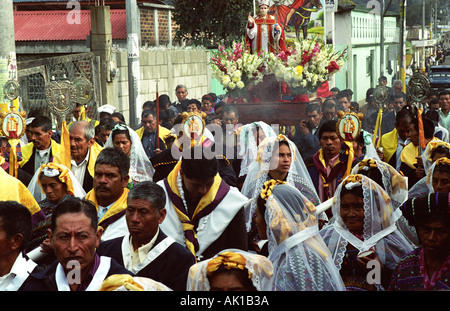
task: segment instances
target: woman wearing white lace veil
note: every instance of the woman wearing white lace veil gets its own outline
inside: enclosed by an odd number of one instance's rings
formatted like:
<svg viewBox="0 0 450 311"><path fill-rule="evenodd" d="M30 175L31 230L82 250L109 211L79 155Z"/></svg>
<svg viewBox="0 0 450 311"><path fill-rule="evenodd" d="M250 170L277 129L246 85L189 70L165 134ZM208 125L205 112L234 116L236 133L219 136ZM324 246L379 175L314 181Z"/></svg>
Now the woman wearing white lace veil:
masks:
<svg viewBox="0 0 450 311"><path fill-rule="evenodd" d="M391 199L392 206L394 209L394 220L396 223L399 230L406 236L409 241L415 245L419 245L416 231L414 227L409 226L407 221L403 216L401 211L399 208L408 198L407 179L389 164L383 161L374 159L365 159L361 161L352 169L351 174L361 174L370 178L381 186L388 194Z"/></svg>
<svg viewBox="0 0 450 311"><path fill-rule="evenodd" d="M246 175L248 172L249 167L256 159L258 151L258 145L267 137L275 137L277 136L274 130L267 123L260 121L244 125L240 130L239 137L239 146L238 153L242 158L240 170L239 177Z"/></svg>
<svg viewBox="0 0 450 311"><path fill-rule="evenodd" d="M320 232L345 283L347 290L367 291L384 290L388 287L393 269L402 256L412 251L414 247L397 228L395 220L394 211L389 194L377 183L364 175L354 174L348 176L338 187L334 196L332 207L334 220L330 225L323 228ZM376 260L380 269L378 273L379 278L378 282L368 282L368 274L370 270L366 268L370 260Z"/></svg>
<svg viewBox="0 0 450 311"><path fill-rule="evenodd" d="M241 191L247 198L254 199L259 195L266 181L273 179L285 180L289 184L296 188L310 201L315 205L321 204L313 183L297 148L293 142L283 135L275 137L267 137L262 141L258 147L258 151L256 159L250 166L243 186ZM256 207L256 203L253 199L252 202L247 206L245 211L246 215L247 231L250 232L254 219ZM279 160L280 148L284 148L284 146L288 146L289 156L290 162L289 166L284 164L280 165ZM284 177L274 176L277 171L281 171L280 176L284 174Z"/></svg>
<svg viewBox="0 0 450 311"><path fill-rule="evenodd" d="M270 290L270 281L273 275L273 266L269 259L263 256L236 249L227 249L222 251L211 259L205 260L195 264L189 269L186 291L209 291L220 290L222 285L219 278L221 274L225 274L234 280L233 290L242 290L265 291Z"/></svg>
<svg viewBox="0 0 450 311"><path fill-rule="evenodd" d="M416 198L429 193L430 192L434 192L431 183L433 174L432 170L434 162L442 157L450 158L450 144L440 141L432 141L428 143L426 148L422 155L422 161L424 166L424 170L427 175L418 181L409 191L409 198Z"/></svg>
<svg viewBox="0 0 450 311"><path fill-rule="evenodd" d="M345 287L328 249L319 233L318 223L315 215L315 206L295 188L283 182L275 180L271 180L266 182L257 201L257 223L260 236L268 239L268 257L272 263L274 270L271 285L271 290L276 291L344 291Z"/></svg>
<svg viewBox="0 0 450 311"><path fill-rule="evenodd" d="M146 154L139 137L131 128L118 122L114 127L104 145L104 149L109 147L121 149L123 151L130 157L130 170L129 174L132 183L150 180L151 181L154 174L154 167Z"/></svg>

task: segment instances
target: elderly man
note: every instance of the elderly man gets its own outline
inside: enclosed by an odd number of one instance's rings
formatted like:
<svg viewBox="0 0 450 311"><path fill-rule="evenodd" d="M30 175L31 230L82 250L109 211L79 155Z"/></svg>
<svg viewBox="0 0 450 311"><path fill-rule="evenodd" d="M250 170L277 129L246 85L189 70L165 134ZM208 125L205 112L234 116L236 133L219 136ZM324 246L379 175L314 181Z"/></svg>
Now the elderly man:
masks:
<svg viewBox="0 0 450 311"><path fill-rule="evenodd" d="M224 182L218 173L219 164L217 158L207 159L201 147L195 147L191 149L190 158L183 157L177 164L167 178L157 183L164 188L168 199L165 206L167 213L166 217L161 226L162 230L181 244L186 246L195 256L201 259L212 257L221 250L228 248L235 248L247 250L248 246L243 206L249 200L236 188L230 186Z"/></svg>
<svg viewBox="0 0 450 311"><path fill-rule="evenodd" d="M78 121L73 123L69 126L70 146L71 159L70 168L79 182L81 183L85 192L89 192L93 187L94 168L96 159L102 148L95 140L95 129L93 125L86 121ZM58 164L63 164L62 152L60 152L54 156L54 162Z"/></svg>
<svg viewBox="0 0 450 311"><path fill-rule="evenodd" d="M182 102L187 99L188 91L186 86L179 84L181 85L177 85L175 89L175 94L177 98L177 100L170 105L174 106L177 109L178 113L182 113L184 110L184 106L183 108Z"/></svg>
<svg viewBox="0 0 450 311"><path fill-rule="evenodd" d="M127 206L127 198L129 191L127 187L129 180L130 161L128 156L119 149L111 148L105 148L100 152L95 165L95 170L93 182L93 189L86 194L86 198L94 203L98 210L98 225L103 231L102 240L106 240L123 236L128 233L125 218L125 210Z"/></svg>
<svg viewBox="0 0 450 311"><path fill-rule="evenodd" d="M166 196L162 187L151 181L145 181L134 186L129 193L127 201L126 218L129 234L122 237L102 242L97 250L98 254L114 258L117 262L138 276L150 278L164 284L174 290L185 290L189 267L195 263L195 257L183 246L160 230L159 225L164 221L166 214Z"/></svg>
<svg viewBox="0 0 450 311"><path fill-rule="evenodd" d="M145 109L141 115L141 122L143 126L136 131L141 140L142 144L147 155L150 158L157 154L166 149L165 139L171 135L171 131L166 128L161 126L157 124L157 115L155 109ZM157 138L159 141L159 147L158 149ZM158 138L156 137L157 131L159 136ZM158 125L158 131L156 130Z"/></svg>
<svg viewBox="0 0 450 311"><path fill-rule="evenodd" d="M23 251L31 237L32 231L32 223L30 211L23 205L15 201L0 201L0 291L19 291L28 283L29 273L41 271L35 262L23 256Z"/></svg>
<svg viewBox="0 0 450 311"><path fill-rule="evenodd" d="M29 282L22 290L27 291L98 291L101 287L104 280L111 275L118 274L134 275L109 257L100 256L96 253L96 249L99 245L102 232L97 226L97 211L92 202L74 197L70 197L57 206L53 212L49 237L54 248L57 260L45 270L40 272L31 274Z"/></svg>
<svg viewBox="0 0 450 311"><path fill-rule="evenodd" d="M30 142L22 148L22 161L19 162L19 166L28 173L33 176L42 164L46 164L52 161L55 154L61 151L61 146L51 138L53 133L52 128L52 120L45 116L37 116L27 127L30 139L29 140Z"/></svg>

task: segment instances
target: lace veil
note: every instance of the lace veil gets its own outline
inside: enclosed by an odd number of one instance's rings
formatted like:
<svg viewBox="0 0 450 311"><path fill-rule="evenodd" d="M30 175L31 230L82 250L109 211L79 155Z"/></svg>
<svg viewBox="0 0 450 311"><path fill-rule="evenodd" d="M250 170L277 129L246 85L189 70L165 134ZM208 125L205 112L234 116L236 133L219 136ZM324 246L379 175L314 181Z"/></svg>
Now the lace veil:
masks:
<svg viewBox="0 0 450 311"><path fill-rule="evenodd" d="M131 139L130 162L130 169L129 174L131 179L135 182L140 182L149 180L151 181L153 177L154 173L154 168L151 162L146 154L141 141L137 133L127 126L122 124L116 124L104 145L104 148L114 148L113 141L113 132L117 130L128 130L129 135Z"/></svg>
<svg viewBox="0 0 450 311"><path fill-rule="evenodd" d="M274 266L274 276L271 283L271 290L278 291L344 291L345 287L339 272L335 266L330 253L319 232L317 221L314 215L315 207L310 201L295 188L287 184L276 184L267 192L264 218L267 225L267 231L269 258ZM273 180L267 182L266 188Z"/></svg>
<svg viewBox="0 0 450 311"><path fill-rule="evenodd" d="M240 130L239 139L239 148L238 150L239 154L242 158L240 173L239 177L247 174L250 164L255 161L256 157L257 157L258 147L256 136L258 132L257 131L259 128L259 135L261 138L270 137L275 137L277 136L273 128L264 122L260 121L244 125Z"/></svg>
<svg viewBox="0 0 450 311"><path fill-rule="evenodd" d="M252 283L258 291L265 291L270 290L269 286L273 273L272 263L266 257L237 249L227 249L222 251L212 258L197 263L190 267L187 282L187 291L210 291L210 284L208 278L208 269L214 262L225 263L241 264L248 270ZM233 258L237 258L239 260L231 259Z"/></svg>
<svg viewBox="0 0 450 311"><path fill-rule="evenodd" d="M253 198L258 197L266 181L270 179L268 174L270 169L272 169L271 164L273 152L278 149L279 141L283 140L288 142L292 155L292 161L287 175L286 182L296 188L310 201L315 205L321 204L313 183L301 156L295 144L284 135L280 135L276 137L267 137L262 141L258 147L258 151L256 159L250 166L241 191L248 198L253 199L245 209L247 228L248 232L250 230L252 221L256 208L256 202Z"/></svg>
<svg viewBox="0 0 450 311"><path fill-rule="evenodd" d="M353 174L346 177L346 179L339 185L333 198L332 210L333 214L333 220L330 224L323 228L320 232L332 255L334 262L340 271L348 242L361 252L374 248L382 263L388 268L393 269L402 256L414 249L413 244L397 229L394 212L394 208L388 193L379 185L371 179L363 175L357 174ZM348 190L356 189L354 187L362 187L364 206L364 216L363 237L358 237L347 229L340 215L341 201L341 193L344 187Z"/></svg>

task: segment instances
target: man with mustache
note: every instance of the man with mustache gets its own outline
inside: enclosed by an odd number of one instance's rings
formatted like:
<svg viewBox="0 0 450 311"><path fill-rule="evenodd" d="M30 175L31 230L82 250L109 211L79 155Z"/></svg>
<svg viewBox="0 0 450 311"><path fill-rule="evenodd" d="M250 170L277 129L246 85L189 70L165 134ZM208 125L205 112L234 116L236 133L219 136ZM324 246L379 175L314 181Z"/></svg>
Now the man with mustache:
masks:
<svg viewBox="0 0 450 311"><path fill-rule="evenodd" d="M146 277L162 283L175 291L186 291L186 283L190 266L195 263L195 256L182 245L166 235L160 228L160 224L164 221L166 214L165 204L166 200L166 195L162 187L151 181L136 183L130 191L127 200L126 219L129 232L126 236L102 242L97 250L99 255L109 256L139 277Z"/></svg>
<svg viewBox="0 0 450 311"><path fill-rule="evenodd" d="M45 270L30 275L28 284L24 285L23 291L99 291L105 279L114 274L121 274L134 275L110 257L99 256L96 251L101 239L102 232L97 223L97 211L92 202L74 197L70 197L56 207L52 215L49 237L54 248L57 260Z"/></svg>
<svg viewBox="0 0 450 311"><path fill-rule="evenodd" d="M105 148L98 155L95 165L95 171L93 181L93 189L86 194L86 199L92 201L97 208L98 212L98 225L103 230L102 241L123 236L128 233L128 230L125 218L125 214L127 205L127 198L129 191L127 187L129 180L129 176L130 162L129 158L125 153L118 149L112 148Z"/></svg>

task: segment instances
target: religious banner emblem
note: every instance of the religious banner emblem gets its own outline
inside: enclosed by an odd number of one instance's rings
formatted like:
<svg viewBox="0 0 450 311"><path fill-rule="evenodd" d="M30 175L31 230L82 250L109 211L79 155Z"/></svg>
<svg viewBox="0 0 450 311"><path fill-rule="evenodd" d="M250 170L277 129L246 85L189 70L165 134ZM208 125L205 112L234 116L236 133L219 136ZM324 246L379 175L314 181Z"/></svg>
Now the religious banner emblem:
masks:
<svg viewBox="0 0 450 311"><path fill-rule="evenodd" d="M6 137L9 139L19 139L25 134L26 123L25 119L26 113L25 111L17 112L19 111L2 111L0 113L1 135Z"/></svg>
<svg viewBox="0 0 450 311"><path fill-rule="evenodd" d="M76 101L81 104L86 104L92 100L93 94L93 89L92 84L90 80L84 77L78 77L73 81L73 85L74 85L77 92L77 97Z"/></svg>
<svg viewBox="0 0 450 311"><path fill-rule="evenodd" d="M46 100L49 105L50 111L57 116L63 118L63 119L74 110L76 105L76 101L78 97L78 93L76 88L72 82L68 81L53 81L45 87Z"/></svg>
<svg viewBox="0 0 450 311"><path fill-rule="evenodd" d="M360 135L361 129L361 123L360 116L353 112L343 113L341 110L338 114L339 118L336 127L336 131L338 135L342 140L347 141L352 141L356 139Z"/></svg>
<svg viewBox="0 0 450 311"><path fill-rule="evenodd" d="M409 96L408 96L413 102L418 104L420 103L428 97L430 93L431 84L429 78L424 74L419 72L415 72L411 78L408 84Z"/></svg>
<svg viewBox="0 0 450 311"><path fill-rule="evenodd" d="M192 112L188 113L183 113L183 131L186 136L192 139L198 140L197 139L202 137L205 125L204 117L206 116L202 111L201 113L195 112Z"/></svg>
<svg viewBox="0 0 450 311"><path fill-rule="evenodd" d="M387 100L389 96L389 88L383 85L379 85L377 86L376 86L373 93L375 101L379 104L381 105L385 103Z"/></svg>
<svg viewBox="0 0 450 311"><path fill-rule="evenodd" d="M9 80L4 84L3 89L4 95L8 100L12 101L19 97L20 93L20 87L18 82L14 80Z"/></svg>

